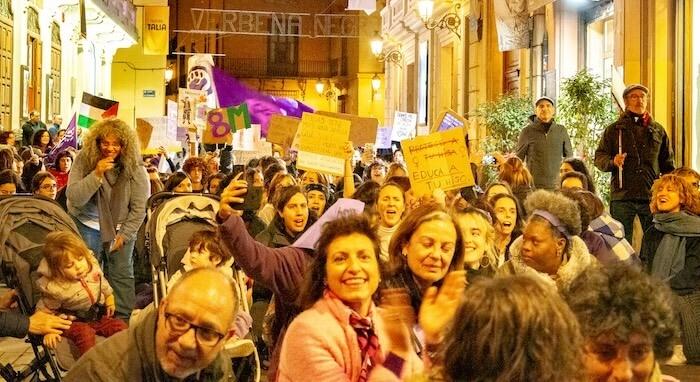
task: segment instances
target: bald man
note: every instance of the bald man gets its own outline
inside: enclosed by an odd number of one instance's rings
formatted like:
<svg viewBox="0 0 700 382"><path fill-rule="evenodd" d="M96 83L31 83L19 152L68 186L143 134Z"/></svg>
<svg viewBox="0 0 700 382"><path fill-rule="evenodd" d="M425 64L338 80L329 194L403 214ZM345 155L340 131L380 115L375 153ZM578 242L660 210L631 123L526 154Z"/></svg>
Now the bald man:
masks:
<svg viewBox="0 0 700 382"><path fill-rule="evenodd" d="M140 313L145 317L126 331L120 332L101 343L83 356L65 377L64 381L167 381L171 380L204 381L227 381L232 374L230 361L221 351L225 342L235 333L233 324L238 301L233 280L215 269L199 268L186 273L173 287L157 309L148 308Z"/></svg>

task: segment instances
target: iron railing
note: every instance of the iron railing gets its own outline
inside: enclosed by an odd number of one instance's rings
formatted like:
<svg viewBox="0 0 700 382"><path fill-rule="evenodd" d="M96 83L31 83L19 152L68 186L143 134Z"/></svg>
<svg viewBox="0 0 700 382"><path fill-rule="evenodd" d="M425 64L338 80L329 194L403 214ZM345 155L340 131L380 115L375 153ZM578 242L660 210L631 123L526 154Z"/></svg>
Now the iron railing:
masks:
<svg viewBox="0 0 700 382"><path fill-rule="evenodd" d="M347 75L347 59L333 59L324 61L316 60L300 60L295 63L276 63L270 62L265 58L241 58L223 57L221 62L222 69L234 76L240 78L252 77L253 78L282 78L287 77L310 78L327 78Z"/></svg>

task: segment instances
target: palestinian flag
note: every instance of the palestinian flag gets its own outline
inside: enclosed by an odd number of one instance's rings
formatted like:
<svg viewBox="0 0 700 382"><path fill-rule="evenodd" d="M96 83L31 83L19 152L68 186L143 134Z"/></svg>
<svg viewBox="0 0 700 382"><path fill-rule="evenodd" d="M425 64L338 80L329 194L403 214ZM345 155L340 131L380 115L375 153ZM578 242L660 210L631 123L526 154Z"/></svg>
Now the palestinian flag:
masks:
<svg viewBox="0 0 700 382"><path fill-rule="evenodd" d="M84 92L78 115L78 120L77 125L82 128L89 128L91 125L100 120L112 116L116 116L118 108L119 102L92 95Z"/></svg>

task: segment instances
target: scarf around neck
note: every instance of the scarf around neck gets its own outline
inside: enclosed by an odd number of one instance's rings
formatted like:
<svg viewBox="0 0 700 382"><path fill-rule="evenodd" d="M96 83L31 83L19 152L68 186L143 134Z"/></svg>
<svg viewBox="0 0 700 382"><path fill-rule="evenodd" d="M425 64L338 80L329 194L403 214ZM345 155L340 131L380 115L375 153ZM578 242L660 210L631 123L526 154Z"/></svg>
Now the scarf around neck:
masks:
<svg viewBox="0 0 700 382"><path fill-rule="evenodd" d="M700 237L700 217L688 213L684 211L679 212L659 213L654 216L654 227L665 234L662 239L657 249L652 263L652 267L651 271L652 275L662 278L664 280L669 280L679 273L684 268L686 253L686 237Z"/></svg>

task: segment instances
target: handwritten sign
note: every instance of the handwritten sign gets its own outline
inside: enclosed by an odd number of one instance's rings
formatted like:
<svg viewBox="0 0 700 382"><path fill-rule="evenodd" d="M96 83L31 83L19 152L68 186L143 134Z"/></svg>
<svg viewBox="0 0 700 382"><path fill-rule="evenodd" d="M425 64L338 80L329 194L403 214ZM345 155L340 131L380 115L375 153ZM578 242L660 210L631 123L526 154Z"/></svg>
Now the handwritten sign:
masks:
<svg viewBox="0 0 700 382"><path fill-rule="evenodd" d="M237 164L246 164L252 159L258 159L264 156L272 155L272 143L268 142L263 139L254 143L253 150L249 151L245 151L235 150L233 151Z"/></svg>
<svg viewBox="0 0 700 382"><path fill-rule="evenodd" d="M377 130L377 134L375 144L375 149L386 149L391 148L392 127L382 127Z"/></svg>
<svg viewBox="0 0 700 382"><path fill-rule="evenodd" d="M299 118L285 116L276 114L272 115L268 129L267 137L267 141L273 143L278 144L285 148L291 148L297 131L301 122Z"/></svg>
<svg viewBox="0 0 700 382"><path fill-rule="evenodd" d="M444 132L438 132L408 140L402 142L402 147L409 174L413 192L418 196L430 194L436 189L449 190L461 188L474 185L474 179L470 168L469 157L461 129L452 129Z"/></svg>
<svg viewBox="0 0 700 382"><path fill-rule="evenodd" d="M256 146L261 140L261 124L252 124L250 129L245 129L239 130L232 134L232 140L231 145L233 150L246 151L256 151Z"/></svg>
<svg viewBox="0 0 700 382"><path fill-rule="evenodd" d="M203 143L208 144L214 144L231 143L233 139L232 134L241 129L248 129L251 125L250 116L248 111L248 107L246 103L242 103L241 105L224 108L220 108L211 110L207 113L206 128L203 137Z"/></svg>
<svg viewBox="0 0 700 382"><path fill-rule="evenodd" d="M140 144L142 154L155 154L159 152L160 146L171 152L176 152L181 150L181 144L177 142L176 137L168 128L168 117L164 117L136 118L136 126L137 134Z"/></svg>
<svg viewBox="0 0 700 382"><path fill-rule="evenodd" d="M462 130L467 130L464 128L468 126L468 121L456 112L450 109L446 109L436 120L436 122L430 132L439 132L446 131L452 129L458 128Z"/></svg>
<svg viewBox="0 0 700 382"><path fill-rule="evenodd" d="M299 150L296 167L336 175L342 175L344 171L344 146L349 137L351 121L340 119L310 113L304 113L299 131Z"/></svg>
<svg viewBox="0 0 700 382"><path fill-rule="evenodd" d="M369 143L375 143L376 136L379 122L376 118L370 117L362 117L355 115L340 113L335 113L323 111L317 111L316 114L322 115L339 119L347 120L351 122L350 129L350 141L352 141L354 146L360 146Z"/></svg>
<svg viewBox="0 0 700 382"><path fill-rule="evenodd" d="M394 141L401 141L405 139L409 139L416 136L417 114L398 111L394 112L394 117L391 140Z"/></svg>
<svg viewBox="0 0 700 382"><path fill-rule="evenodd" d="M185 135L190 126L195 125L203 125L204 121L202 111L205 110L207 101L206 92L202 90L189 89L185 88L180 88L178 94L178 100L177 104L178 108L177 125L180 130L183 131L182 135Z"/></svg>

